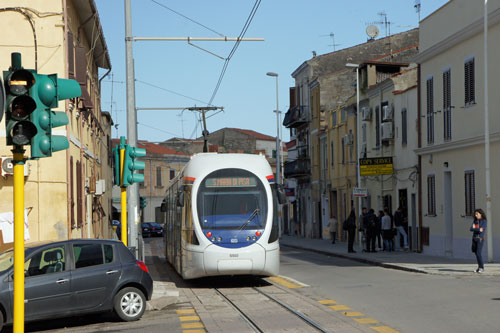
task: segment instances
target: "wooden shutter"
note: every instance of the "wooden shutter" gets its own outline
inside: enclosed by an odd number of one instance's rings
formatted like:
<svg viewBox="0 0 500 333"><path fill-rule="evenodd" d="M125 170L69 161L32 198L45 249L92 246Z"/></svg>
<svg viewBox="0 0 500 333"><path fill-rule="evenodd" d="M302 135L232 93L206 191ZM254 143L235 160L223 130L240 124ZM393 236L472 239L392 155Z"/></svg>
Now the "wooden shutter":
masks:
<svg viewBox="0 0 500 333"><path fill-rule="evenodd" d="M403 108L401 113L402 117L401 116L402 126L402 144L405 145L407 144L407 109L405 108Z"/></svg>
<svg viewBox="0 0 500 333"><path fill-rule="evenodd" d="M70 32L68 32L67 37L68 60L68 78L70 79L74 79L75 75L75 71L74 48L73 34Z"/></svg>
<svg viewBox="0 0 500 333"><path fill-rule="evenodd" d="M380 145L380 111L379 106L376 106L375 109L375 113L376 125L375 123L376 131L376 146L379 147Z"/></svg>
<svg viewBox="0 0 500 333"><path fill-rule="evenodd" d="M468 216L473 216L475 208L475 176L474 171L466 171L465 174L465 215Z"/></svg>
<svg viewBox="0 0 500 333"><path fill-rule="evenodd" d="M427 142L429 143L433 143L434 141L434 114L433 85L433 77L431 77L427 79L427 132Z"/></svg>
<svg viewBox="0 0 500 333"><path fill-rule="evenodd" d="M69 197L70 203L70 218L71 228L73 229L76 227L74 209L75 205L74 194L74 179L73 160L73 156L71 156L70 159L70 193Z"/></svg>
<svg viewBox="0 0 500 333"><path fill-rule="evenodd" d="M436 215L436 211L435 192L435 177L436 176L432 175L427 177L428 205L428 215Z"/></svg>
<svg viewBox="0 0 500 333"><path fill-rule="evenodd" d="M84 207L83 202L83 196L82 175L82 166L80 161L76 162L77 184L77 227L82 227L83 225L83 211Z"/></svg>

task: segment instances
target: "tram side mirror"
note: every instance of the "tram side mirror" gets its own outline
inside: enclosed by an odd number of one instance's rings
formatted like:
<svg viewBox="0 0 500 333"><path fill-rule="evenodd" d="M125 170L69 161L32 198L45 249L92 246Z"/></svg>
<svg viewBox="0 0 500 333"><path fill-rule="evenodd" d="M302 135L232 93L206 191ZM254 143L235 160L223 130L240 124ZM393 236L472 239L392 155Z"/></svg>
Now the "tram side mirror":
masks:
<svg viewBox="0 0 500 333"><path fill-rule="evenodd" d="M179 207L183 207L184 205L184 193L183 191L179 191L177 197L177 206Z"/></svg>
<svg viewBox="0 0 500 333"><path fill-rule="evenodd" d="M167 212L167 209L166 204L167 203L163 202L162 201L160 209L162 213L163 212Z"/></svg>

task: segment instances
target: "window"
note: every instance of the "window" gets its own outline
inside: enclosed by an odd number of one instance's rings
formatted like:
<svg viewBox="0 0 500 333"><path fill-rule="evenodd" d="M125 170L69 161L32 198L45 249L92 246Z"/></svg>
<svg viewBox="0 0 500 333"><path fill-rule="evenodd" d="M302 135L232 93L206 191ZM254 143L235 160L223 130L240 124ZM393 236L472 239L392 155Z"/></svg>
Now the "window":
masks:
<svg viewBox="0 0 500 333"><path fill-rule="evenodd" d="M451 70L449 69L443 72L443 108L444 136L444 140L447 141L451 140L451 82Z"/></svg>
<svg viewBox="0 0 500 333"><path fill-rule="evenodd" d="M403 108L401 112L401 128L402 136L401 141L402 139L402 145L407 145L407 109L405 108Z"/></svg>
<svg viewBox="0 0 500 333"><path fill-rule="evenodd" d="M144 182L140 182L139 185L139 187L144 188L146 187L146 183ZM144 175L144 169L140 169L142 170L138 170L138 174L145 176ZM149 183L152 187L152 181L151 181L152 176L151 174L149 175L150 179Z"/></svg>
<svg viewBox="0 0 500 333"><path fill-rule="evenodd" d="M331 145L331 166L334 167L335 155L334 147L334 143L332 140Z"/></svg>
<svg viewBox="0 0 500 333"><path fill-rule="evenodd" d="M161 167L157 167L156 170L156 185L157 187L161 187L163 186L162 183L162 178Z"/></svg>
<svg viewBox="0 0 500 333"><path fill-rule="evenodd" d="M346 122L347 116L347 111L344 107L341 111L341 121L342 123Z"/></svg>
<svg viewBox="0 0 500 333"><path fill-rule="evenodd" d="M362 143L366 143L367 135L367 124L363 124L362 127Z"/></svg>
<svg viewBox="0 0 500 333"><path fill-rule="evenodd" d="M344 166L345 162L345 138L343 138L341 139L342 153L342 163Z"/></svg>
<svg viewBox="0 0 500 333"><path fill-rule="evenodd" d="M380 110L379 106L376 106L375 111L375 116L376 124L375 122L376 132L376 147L379 147L380 145Z"/></svg>
<svg viewBox="0 0 500 333"><path fill-rule="evenodd" d="M353 156L354 148L354 144L352 144L352 141L349 147L349 162L353 163L354 161L354 154ZM349 130L349 134L352 139L353 135L352 130Z"/></svg>
<svg viewBox="0 0 500 333"><path fill-rule="evenodd" d="M433 77L429 77L427 80L426 84L427 92L427 143L431 145L434 141L434 115L433 82Z"/></svg>
<svg viewBox="0 0 500 333"><path fill-rule="evenodd" d="M64 246L58 246L60 247L51 248L40 251L32 256L32 257L25 262L25 266L26 276L33 276L52 273L65 271L65 259L66 259Z"/></svg>
<svg viewBox="0 0 500 333"><path fill-rule="evenodd" d="M427 197L428 211L428 215L435 216L436 214L436 209L435 188L435 176L430 174L427 178Z"/></svg>
<svg viewBox="0 0 500 333"><path fill-rule="evenodd" d="M334 128L337 124L337 111L333 111L332 114L332 125Z"/></svg>
<svg viewBox="0 0 500 333"><path fill-rule="evenodd" d="M175 179L175 169L170 169L170 173L169 177L171 181L174 177Z"/></svg>
<svg viewBox="0 0 500 333"><path fill-rule="evenodd" d="M104 245L104 255L105 263L109 263L113 262L114 255L113 254L113 247L110 245Z"/></svg>
<svg viewBox="0 0 500 333"><path fill-rule="evenodd" d="M468 216L473 216L475 208L475 178L474 171L466 171L465 174L465 215Z"/></svg>
<svg viewBox="0 0 500 333"><path fill-rule="evenodd" d="M464 68L464 73L465 95L465 104L466 106L470 105L475 104L475 67L474 58L470 58L465 61Z"/></svg>
<svg viewBox="0 0 500 333"><path fill-rule="evenodd" d="M73 249L75 261L75 269L104 264L103 252L101 244L73 244Z"/></svg>

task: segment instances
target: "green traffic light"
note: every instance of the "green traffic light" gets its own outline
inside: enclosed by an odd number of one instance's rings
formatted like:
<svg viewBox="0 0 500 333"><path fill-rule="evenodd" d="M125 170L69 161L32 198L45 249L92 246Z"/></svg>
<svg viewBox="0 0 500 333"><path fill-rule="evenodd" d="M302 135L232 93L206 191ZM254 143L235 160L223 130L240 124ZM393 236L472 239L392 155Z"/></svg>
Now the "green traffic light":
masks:
<svg viewBox="0 0 500 333"><path fill-rule="evenodd" d="M125 145L125 157L123 175L123 186L127 186L135 183L144 182L144 174L135 174L134 171L137 170L143 170L145 167L145 162L136 160L139 156L140 157L146 156L146 149L132 147L128 145Z"/></svg>

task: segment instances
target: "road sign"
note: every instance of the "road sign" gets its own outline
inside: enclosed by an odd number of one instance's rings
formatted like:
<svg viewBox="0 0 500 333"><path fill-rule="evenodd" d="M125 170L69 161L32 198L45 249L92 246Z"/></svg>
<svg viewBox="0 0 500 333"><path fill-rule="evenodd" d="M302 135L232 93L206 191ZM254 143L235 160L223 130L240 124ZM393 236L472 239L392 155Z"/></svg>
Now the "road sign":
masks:
<svg viewBox="0 0 500 333"><path fill-rule="evenodd" d="M368 196L368 192L367 188L354 188L353 192L353 196L356 197L366 197Z"/></svg>

